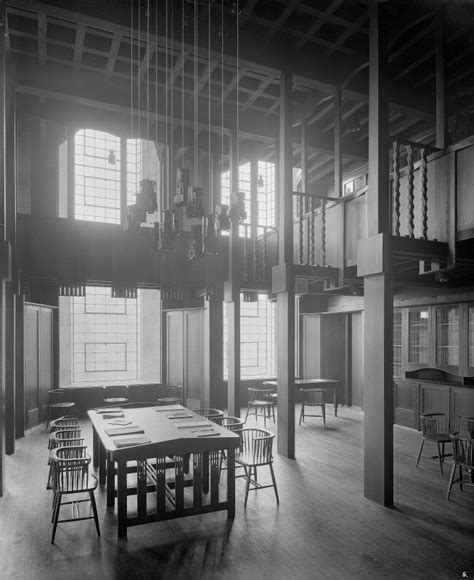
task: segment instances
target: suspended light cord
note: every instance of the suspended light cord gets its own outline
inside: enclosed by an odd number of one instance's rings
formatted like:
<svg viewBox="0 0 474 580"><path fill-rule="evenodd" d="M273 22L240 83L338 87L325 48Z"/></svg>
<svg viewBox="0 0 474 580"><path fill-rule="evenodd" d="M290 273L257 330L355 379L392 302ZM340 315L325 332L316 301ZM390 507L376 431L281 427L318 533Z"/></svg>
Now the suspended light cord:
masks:
<svg viewBox="0 0 474 580"><path fill-rule="evenodd" d="M239 10L240 12L239 0L237 0L236 5L236 134L236 158L239 163L239 93L240 85L239 62L239 52L240 48L239 43Z"/></svg>
<svg viewBox="0 0 474 580"><path fill-rule="evenodd" d="M208 82L208 153L208 192L209 206L212 213L213 203L213 190L211 144L211 0L209 0L208 3L208 75L209 73Z"/></svg>
<svg viewBox="0 0 474 580"><path fill-rule="evenodd" d="M198 69L198 43L199 39L198 30L198 15L197 0L194 0L194 53L195 51L194 60L194 181L194 185L197 186L199 181L198 156L198 90L199 86Z"/></svg>
<svg viewBox="0 0 474 580"><path fill-rule="evenodd" d="M168 112L168 89L169 67L169 61L168 28L168 0L166 0L165 3L165 141L166 167L168 190L167 195L169 196L171 190L170 161L170 154L168 146L169 145L168 136L168 125L169 121Z"/></svg>
<svg viewBox="0 0 474 580"><path fill-rule="evenodd" d="M221 0L221 163L223 169L224 155L224 0Z"/></svg>
<svg viewBox="0 0 474 580"><path fill-rule="evenodd" d="M150 2L151 1L147 0L147 10L146 14L147 22L147 45L146 49L147 59L147 68L146 75L147 73L146 90L146 138L147 142L146 146L147 150L147 159L148 163L147 170L147 177L150 178L151 177L150 166L150 149L149 145L150 137L150 72L151 60L150 53L151 49L150 42Z"/></svg>
<svg viewBox="0 0 474 580"><path fill-rule="evenodd" d="M133 15L133 0L131 0L130 3L130 67L130 138L133 138L133 121L134 99L134 86L133 82L134 70L134 46L133 23L134 20Z"/></svg>
<svg viewBox="0 0 474 580"><path fill-rule="evenodd" d="M170 127L170 160L171 168L174 168L174 101L174 80L172 77L170 80L171 85L170 88L170 116L171 120ZM171 36L170 59L170 73L174 64L174 3L172 0L171 5L171 15L170 13L171 20L170 24L171 28ZM175 176L174 174L173 180Z"/></svg>
<svg viewBox="0 0 474 580"><path fill-rule="evenodd" d="M184 89L185 57L185 0L182 0L182 13L181 36L182 41L181 46L181 164L184 165L184 118L185 112L184 114L185 106Z"/></svg>
<svg viewBox="0 0 474 580"><path fill-rule="evenodd" d="M155 12L155 142L157 147L158 141L158 6L156 3Z"/></svg>
<svg viewBox="0 0 474 580"><path fill-rule="evenodd" d="M140 4L140 0L139 0L137 5L138 7L138 15L137 19L138 23L137 42L137 102L137 117L138 133L137 137L139 143L140 140L141 132L141 66L141 19Z"/></svg>

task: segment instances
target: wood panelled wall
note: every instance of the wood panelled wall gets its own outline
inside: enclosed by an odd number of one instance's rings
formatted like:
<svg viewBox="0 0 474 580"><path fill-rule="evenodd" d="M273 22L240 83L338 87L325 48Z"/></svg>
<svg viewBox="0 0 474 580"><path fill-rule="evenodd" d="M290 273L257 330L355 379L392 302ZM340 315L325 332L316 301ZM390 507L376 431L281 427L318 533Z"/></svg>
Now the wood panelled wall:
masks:
<svg viewBox="0 0 474 580"><path fill-rule="evenodd" d="M53 355L53 331L54 308L45 306L30 304L25 304L24 321L24 382L26 425L28 429L46 419L48 396L48 391L54 388Z"/></svg>

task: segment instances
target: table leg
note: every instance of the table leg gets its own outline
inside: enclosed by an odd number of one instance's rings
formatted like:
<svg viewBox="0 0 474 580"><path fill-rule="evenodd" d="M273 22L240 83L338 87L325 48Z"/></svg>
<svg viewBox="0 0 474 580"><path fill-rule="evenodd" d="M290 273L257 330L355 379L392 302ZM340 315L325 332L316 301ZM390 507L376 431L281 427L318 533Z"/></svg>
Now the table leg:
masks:
<svg viewBox="0 0 474 580"><path fill-rule="evenodd" d="M118 537L127 537L127 461L117 461L117 489L118 523Z"/></svg>
<svg viewBox="0 0 474 580"><path fill-rule="evenodd" d="M235 448L227 449L227 488L228 518L235 518Z"/></svg>
<svg viewBox="0 0 474 580"><path fill-rule="evenodd" d="M114 461L110 459L107 454L107 476L106 480L107 488L107 507L113 507L115 498L115 465Z"/></svg>
<svg viewBox="0 0 474 580"><path fill-rule="evenodd" d="M99 465L99 441L97 433L94 427L93 428L93 465L96 469Z"/></svg>
<svg viewBox="0 0 474 580"><path fill-rule="evenodd" d="M334 402L334 412L336 418L337 416L337 409L338 405L337 396L337 389L338 388L334 387L333 404Z"/></svg>
<svg viewBox="0 0 474 580"><path fill-rule="evenodd" d="M100 441L98 444L98 453L99 459L98 463L99 471L99 484L103 487L106 483L106 453L104 447Z"/></svg>

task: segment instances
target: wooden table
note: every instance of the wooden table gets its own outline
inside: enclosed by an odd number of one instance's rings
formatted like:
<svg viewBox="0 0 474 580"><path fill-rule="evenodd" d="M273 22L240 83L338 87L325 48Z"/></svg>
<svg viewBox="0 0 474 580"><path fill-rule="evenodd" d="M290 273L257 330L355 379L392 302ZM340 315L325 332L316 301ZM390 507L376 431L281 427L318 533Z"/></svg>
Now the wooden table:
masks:
<svg viewBox="0 0 474 580"><path fill-rule="evenodd" d="M118 537L126 537L128 526L137 525L226 509L230 518L235 516L235 450L239 444L239 436L194 414L190 419L169 419L170 411L163 411L164 407L127 408L123 406L125 418L144 429L144 434L150 439L149 443L119 448L114 444L114 437L107 436L105 428L115 427L94 410L88 411L93 427L93 464L99 471L99 483L107 486L107 506L112 507L117 496L118 518ZM176 426L185 422L205 421L220 435L209 437L199 437L189 428L180 429ZM219 485L220 454L225 449L227 456L227 485ZM128 498L136 494L136 513L129 513ZM136 473L136 483L130 487L127 482L130 473Z"/></svg>
<svg viewBox="0 0 474 580"><path fill-rule="evenodd" d="M295 388L301 389L302 388L310 388L319 387L323 388L328 391L332 390L333 394L334 413L337 418L337 409L338 405L337 394L337 386L341 381L333 379L317 378L309 378L307 379L295 379ZM271 386L277 388L278 384L277 380L272 380L268 381L264 381L263 384L267 386Z"/></svg>

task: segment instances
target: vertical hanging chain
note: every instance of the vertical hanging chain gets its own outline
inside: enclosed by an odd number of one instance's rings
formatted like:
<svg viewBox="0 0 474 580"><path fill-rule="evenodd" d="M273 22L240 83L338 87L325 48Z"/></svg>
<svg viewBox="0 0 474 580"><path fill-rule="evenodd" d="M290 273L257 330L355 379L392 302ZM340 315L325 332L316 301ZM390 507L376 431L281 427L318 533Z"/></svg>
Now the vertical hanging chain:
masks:
<svg viewBox="0 0 474 580"><path fill-rule="evenodd" d="M326 202L323 198L321 201L321 217L322 221L321 242L321 252L322 266L326 266Z"/></svg>
<svg viewBox="0 0 474 580"><path fill-rule="evenodd" d="M298 197L299 221L299 264L304 264L304 205L304 197L301 193Z"/></svg>
<svg viewBox="0 0 474 580"><path fill-rule="evenodd" d="M407 149L408 180L408 233L409 237L414 237L414 170L413 147L408 144Z"/></svg>
<svg viewBox="0 0 474 580"><path fill-rule="evenodd" d="M421 186L422 208L422 233L423 239L428 240L428 191L427 184L428 180L427 175L427 160L426 149L422 148L420 152L421 156Z"/></svg>
<svg viewBox="0 0 474 580"><path fill-rule="evenodd" d="M400 158L399 145L397 141L393 141L393 194L394 200L395 222L395 235L400 237Z"/></svg>
<svg viewBox="0 0 474 580"><path fill-rule="evenodd" d="M311 205L310 228L310 265L315 265L315 235L314 237L315 231L315 198L311 196Z"/></svg>

